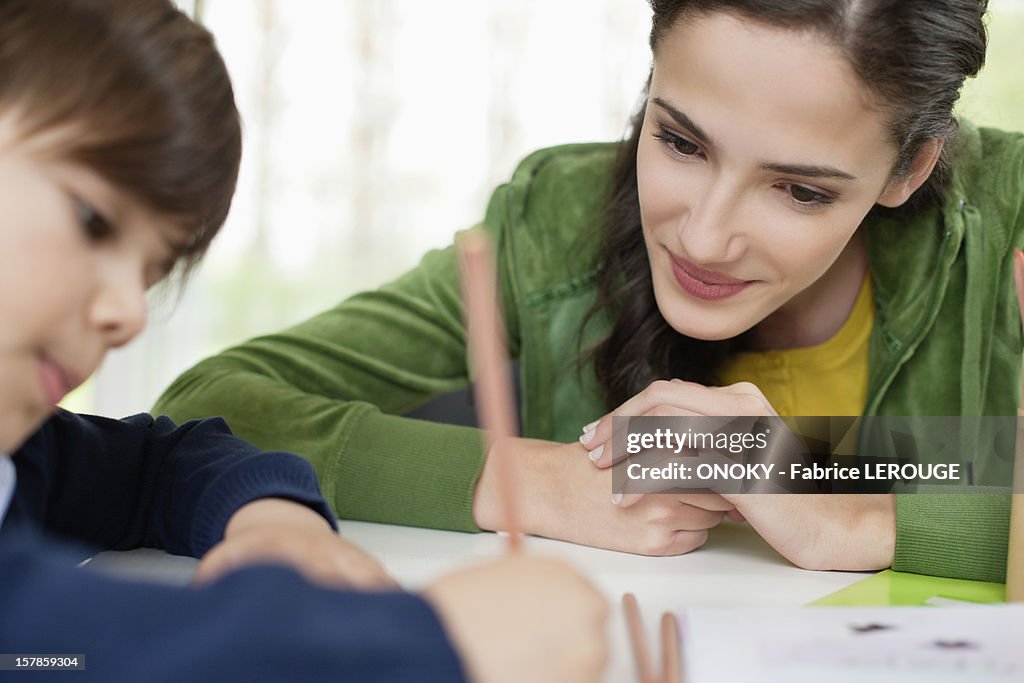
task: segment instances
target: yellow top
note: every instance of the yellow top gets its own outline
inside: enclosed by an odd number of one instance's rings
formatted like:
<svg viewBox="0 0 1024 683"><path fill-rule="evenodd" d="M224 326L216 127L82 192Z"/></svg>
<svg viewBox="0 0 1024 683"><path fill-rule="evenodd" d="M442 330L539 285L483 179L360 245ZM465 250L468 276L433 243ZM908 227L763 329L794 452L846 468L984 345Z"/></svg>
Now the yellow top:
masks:
<svg viewBox="0 0 1024 683"><path fill-rule="evenodd" d="M780 416L854 416L861 415L867 396L868 368L868 343L874 320L873 300L869 276L865 276L859 295L847 320L833 337L818 345L802 348L738 353L728 360L719 375L723 385L746 381L757 385Z"/></svg>

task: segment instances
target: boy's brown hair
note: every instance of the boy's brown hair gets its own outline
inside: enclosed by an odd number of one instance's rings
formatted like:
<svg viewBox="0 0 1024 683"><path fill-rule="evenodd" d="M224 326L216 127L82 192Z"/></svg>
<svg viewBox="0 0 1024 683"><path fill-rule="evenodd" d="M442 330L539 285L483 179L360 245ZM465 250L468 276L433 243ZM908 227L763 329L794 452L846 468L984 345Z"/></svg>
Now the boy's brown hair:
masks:
<svg viewBox="0 0 1024 683"><path fill-rule="evenodd" d="M16 114L22 136L54 135L53 153L69 161L80 163L149 208L180 223L193 236L181 259L186 270L197 262L225 220L235 188L241 153L241 126L228 73L211 34L173 6L171 0L0 0L0 110Z"/></svg>

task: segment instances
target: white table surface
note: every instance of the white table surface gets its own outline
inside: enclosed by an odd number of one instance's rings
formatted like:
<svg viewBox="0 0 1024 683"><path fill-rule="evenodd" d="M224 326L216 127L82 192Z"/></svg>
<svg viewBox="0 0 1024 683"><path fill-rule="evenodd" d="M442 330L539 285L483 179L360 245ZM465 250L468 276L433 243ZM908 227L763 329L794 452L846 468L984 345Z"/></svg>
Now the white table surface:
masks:
<svg viewBox="0 0 1024 683"><path fill-rule="evenodd" d="M611 649L606 680L612 682L635 680L626 632L618 602L623 592L634 592L644 614L649 636L654 636L660 612L688 607L767 606L801 606L864 578L868 574L849 572L817 572L798 569L780 556L746 525L725 522L713 531L705 547L681 557L653 558L591 548L542 538L526 538L525 547L529 552L561 557L577 566L605 593L614 606L610 630ZM375 556L407 589L415 590L449 570L503 554L505 540L494 534L471 534L359 522L339 521L341 534ZM90 562L91 568L127 577L142 578L173 584L186 584L196 564L194 559L167 555L159 551L143 550L124 553L104 552Z"/></svg>

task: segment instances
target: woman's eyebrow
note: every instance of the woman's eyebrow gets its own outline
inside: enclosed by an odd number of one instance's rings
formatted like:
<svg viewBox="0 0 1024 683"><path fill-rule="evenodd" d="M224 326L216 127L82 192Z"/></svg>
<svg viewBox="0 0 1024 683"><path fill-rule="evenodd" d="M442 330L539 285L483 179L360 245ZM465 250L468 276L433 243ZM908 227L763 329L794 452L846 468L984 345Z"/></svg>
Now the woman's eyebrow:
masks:
<svg viewBox="0 0 1024 683"><path fill-rule="evenodd" d="M684 113L676 107L661 99L656 97L652 101L664 110L676 123L685 128L703 145L711 147L715 146L710 137Z"/></svg>
<svg viewBox="0 0 1024 683"><path fill-rule="evenodd" d="M787 174L818 178L830 178L848 180L852 181L858 179L854 175L836 168L828 166L805 165L801 164L786 164L770 162L764 162L759 165L763 170L767 170Z"/></svg>
<svg viewBox="0 0 1024 683"><path fill-rule="evenodd" d="M793 175L816 178L827 178L847 180L852 181L858 179L855 175L832 166L770 162L762 162L759 167L764 170ZM656 97L651 100L661 108L679 125L685 128L696 138L698 142L707 147L712 147L716 146L708 134L682 111L664 100Z"/></svg>

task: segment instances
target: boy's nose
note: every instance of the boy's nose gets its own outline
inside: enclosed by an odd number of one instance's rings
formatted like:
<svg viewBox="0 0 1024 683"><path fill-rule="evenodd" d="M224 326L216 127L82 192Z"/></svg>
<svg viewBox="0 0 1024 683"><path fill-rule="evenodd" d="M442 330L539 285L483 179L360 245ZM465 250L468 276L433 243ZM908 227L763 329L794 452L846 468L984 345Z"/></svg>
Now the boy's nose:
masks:
<svg viewBox="0 0 1024 683"><path fill-rule="evenodd" d="M110 348L123 346L140 333L144 327L147 319L148 308L142 276L132 273L128 268L120 268L104 279L93 300L90 312L90 322L104 335Z"/></svg>

